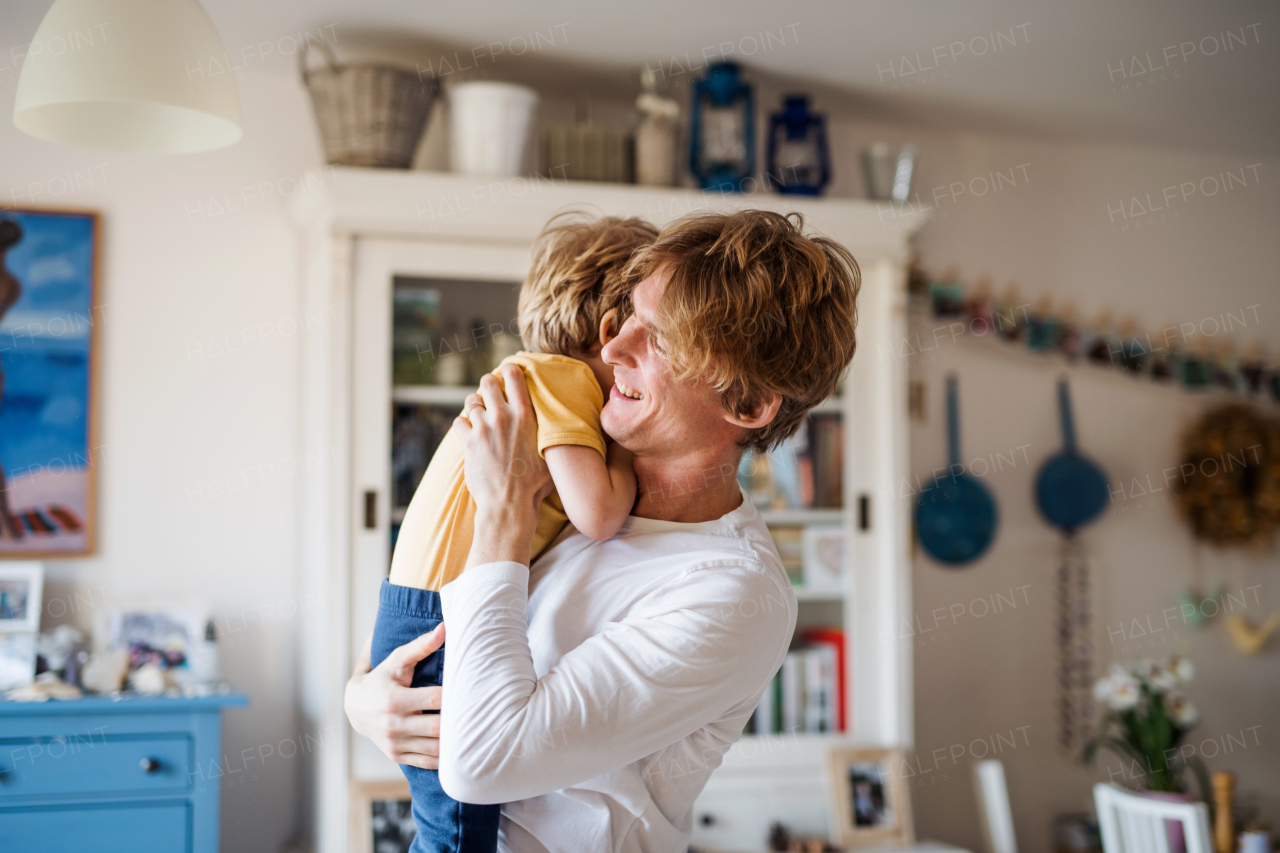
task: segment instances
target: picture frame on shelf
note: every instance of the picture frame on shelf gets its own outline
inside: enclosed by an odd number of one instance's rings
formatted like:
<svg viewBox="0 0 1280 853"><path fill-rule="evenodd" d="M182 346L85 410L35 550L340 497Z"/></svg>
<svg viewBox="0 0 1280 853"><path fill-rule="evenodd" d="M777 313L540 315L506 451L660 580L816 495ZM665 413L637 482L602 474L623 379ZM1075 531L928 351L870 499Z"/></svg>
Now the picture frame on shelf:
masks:
<svg viewBox="0 0 1280 853"><path fill-rule="evenodd" d="M349 849L354 853L408 853L417 830L410 811L411 795L406 779L351 781L350 794L351 819L349 823L351 835Z"/></svg>
<svg viewBox="0 0 1280 853"><path fill-rule="evenodd" d="M30 632L15 632L13 633L0 633L0 693L7 690L32 684L35 677L37 650L37 634Z"/></svg>
<svg viewBox="0 0 1280 853"><path fill-rule="evenodd" d="M39 631L43 589L43 564L33 561L0 563L0 633L35 633Z"/></svg>
<svg viewBox="0 0 1280 853"><path fill-rule="evenodd" d="M909 788L897 768L905 766L902 750L894 748L834 747L827 752L830 831L833 841L849 849L868 846L913 844L915 840Z"/></svg>
<svg viewBox="0 0 1280 853"><path fill-rule="evenodd" d="M170 687L185 687L217 680L216 642L210 638L210 632L219 633L206 603L200 600L160 600L142 599L134 601L116 601L99 610L94 623L94 647L97 654L122 651L126 653L128 673L132 673L149 662L165 671Z"/></svg>
<svg viewBox="0 0 1280 853"><path fill-rule="evenodd" d="M812 592L838 592L844 589L844 560L846 548L846 537L844 527L839 524L811 524L804 527L802 535L803 570L803 586Z"/></svg>

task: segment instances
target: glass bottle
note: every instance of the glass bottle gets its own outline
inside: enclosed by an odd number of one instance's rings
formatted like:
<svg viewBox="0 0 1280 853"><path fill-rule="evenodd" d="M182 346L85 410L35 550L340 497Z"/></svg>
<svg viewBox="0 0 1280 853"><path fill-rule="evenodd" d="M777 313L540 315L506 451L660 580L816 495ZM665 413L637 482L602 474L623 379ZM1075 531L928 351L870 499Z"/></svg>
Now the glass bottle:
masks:
<svg viewBox="0 0 1280 853"><path fill-rule="evenodd" d="M636 106L642 117L635 133L635 172L637 184L653 186L673 186L677 181L676 171L680 108L675 100L660 96L657 91L657 73L647 66L641 73L642 94L637 99Z"/></svg>

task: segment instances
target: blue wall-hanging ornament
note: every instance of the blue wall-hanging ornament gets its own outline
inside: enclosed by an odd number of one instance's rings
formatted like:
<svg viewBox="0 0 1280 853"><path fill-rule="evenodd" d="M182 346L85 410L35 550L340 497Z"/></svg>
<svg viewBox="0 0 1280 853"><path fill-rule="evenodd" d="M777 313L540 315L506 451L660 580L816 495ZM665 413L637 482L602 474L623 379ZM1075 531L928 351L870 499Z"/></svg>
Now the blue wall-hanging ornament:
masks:
<svg viewBox="0 0 1280 853"><path fill-rule="evenodd" d="M753 88L742 79L740 66L732 62L719 62L709 66L706 75L695 84L692 95L690 137L690 169L699 180L704 191L742 192L755 169L754 110Z"/></svg>
<svg viewBox="0 0 1280 853"><path fill-rule="evenodd" d="M1068 536L1073 535L1078 528L1094 520L1106 509L1110 496L1107 477L1099 467L1080 454L1077 447L1069 390L1067 381L1064 377L1058 384L1060 418L1065 448L1044 463L1037 477L1035 491L1037 504L1043 517L1051 524L1059 528Z"/></svg>
<svg viewBox="0 0 1280 853"><path fill-rule="evenodd" d="M939 478L920 492L915 512L916 532L924 549L935 559L947 567L959 568L974 561L988 549L994 537L998 521L996 506L991 493L974 477L964 472L965 468L961 461L960 446L957 378L950 374L946 383L948 429L949 475Z"/></svg>
<svg viewBox="0 0 1280 853"><path fill-rule="evenodd" d="M784 98L784 109L771 115L767 143L766 173L771 185L781 194L819 195L829 182L831 174L825 116L809 110L809 97L802 95L789 95Z"/></svg>

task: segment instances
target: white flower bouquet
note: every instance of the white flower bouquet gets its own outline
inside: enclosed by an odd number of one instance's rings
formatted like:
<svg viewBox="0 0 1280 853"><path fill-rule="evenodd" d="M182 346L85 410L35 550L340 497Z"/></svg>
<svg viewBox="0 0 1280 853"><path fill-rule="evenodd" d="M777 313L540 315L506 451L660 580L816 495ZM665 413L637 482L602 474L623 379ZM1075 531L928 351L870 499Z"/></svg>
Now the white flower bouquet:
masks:
<svg viewBox="0 0 1280 853"><path fill-rule="evenodd" d="M1198 722L1198 713L1180 689L1194 678L1194 666L1188 659L1174 656L1163 663L1151 660L1134 661L1126 666L1112 664L1105 676L1097 681L1094 688L1094 699L1105 707L1096 734L1084 747L1083 759L1091 763L1099 748L1106 748L1122 758L1133 762L1134 775L1144 775L1148 790L1172 792L1182 791L1182 778L1173 770L1176 761L1196 772L1203 797L1208 793L1207 774L1198 757L1180 757L1179 747L1185 735Z"/></svg>

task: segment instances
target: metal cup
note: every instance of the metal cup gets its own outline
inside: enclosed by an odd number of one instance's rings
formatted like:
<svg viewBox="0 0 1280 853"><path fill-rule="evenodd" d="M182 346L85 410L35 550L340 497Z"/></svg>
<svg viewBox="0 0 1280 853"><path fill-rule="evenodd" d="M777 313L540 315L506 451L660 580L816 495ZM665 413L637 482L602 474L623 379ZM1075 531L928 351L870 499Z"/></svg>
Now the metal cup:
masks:
<svg viewBox="0 0 1280 853"><path fill-rule="evenodd" d="M908 198L914 165L915 147L911 144L903 144L895 154L888 143L876 142L864 149L862 155L868 198L872 200L902 203Z"/></svg>

